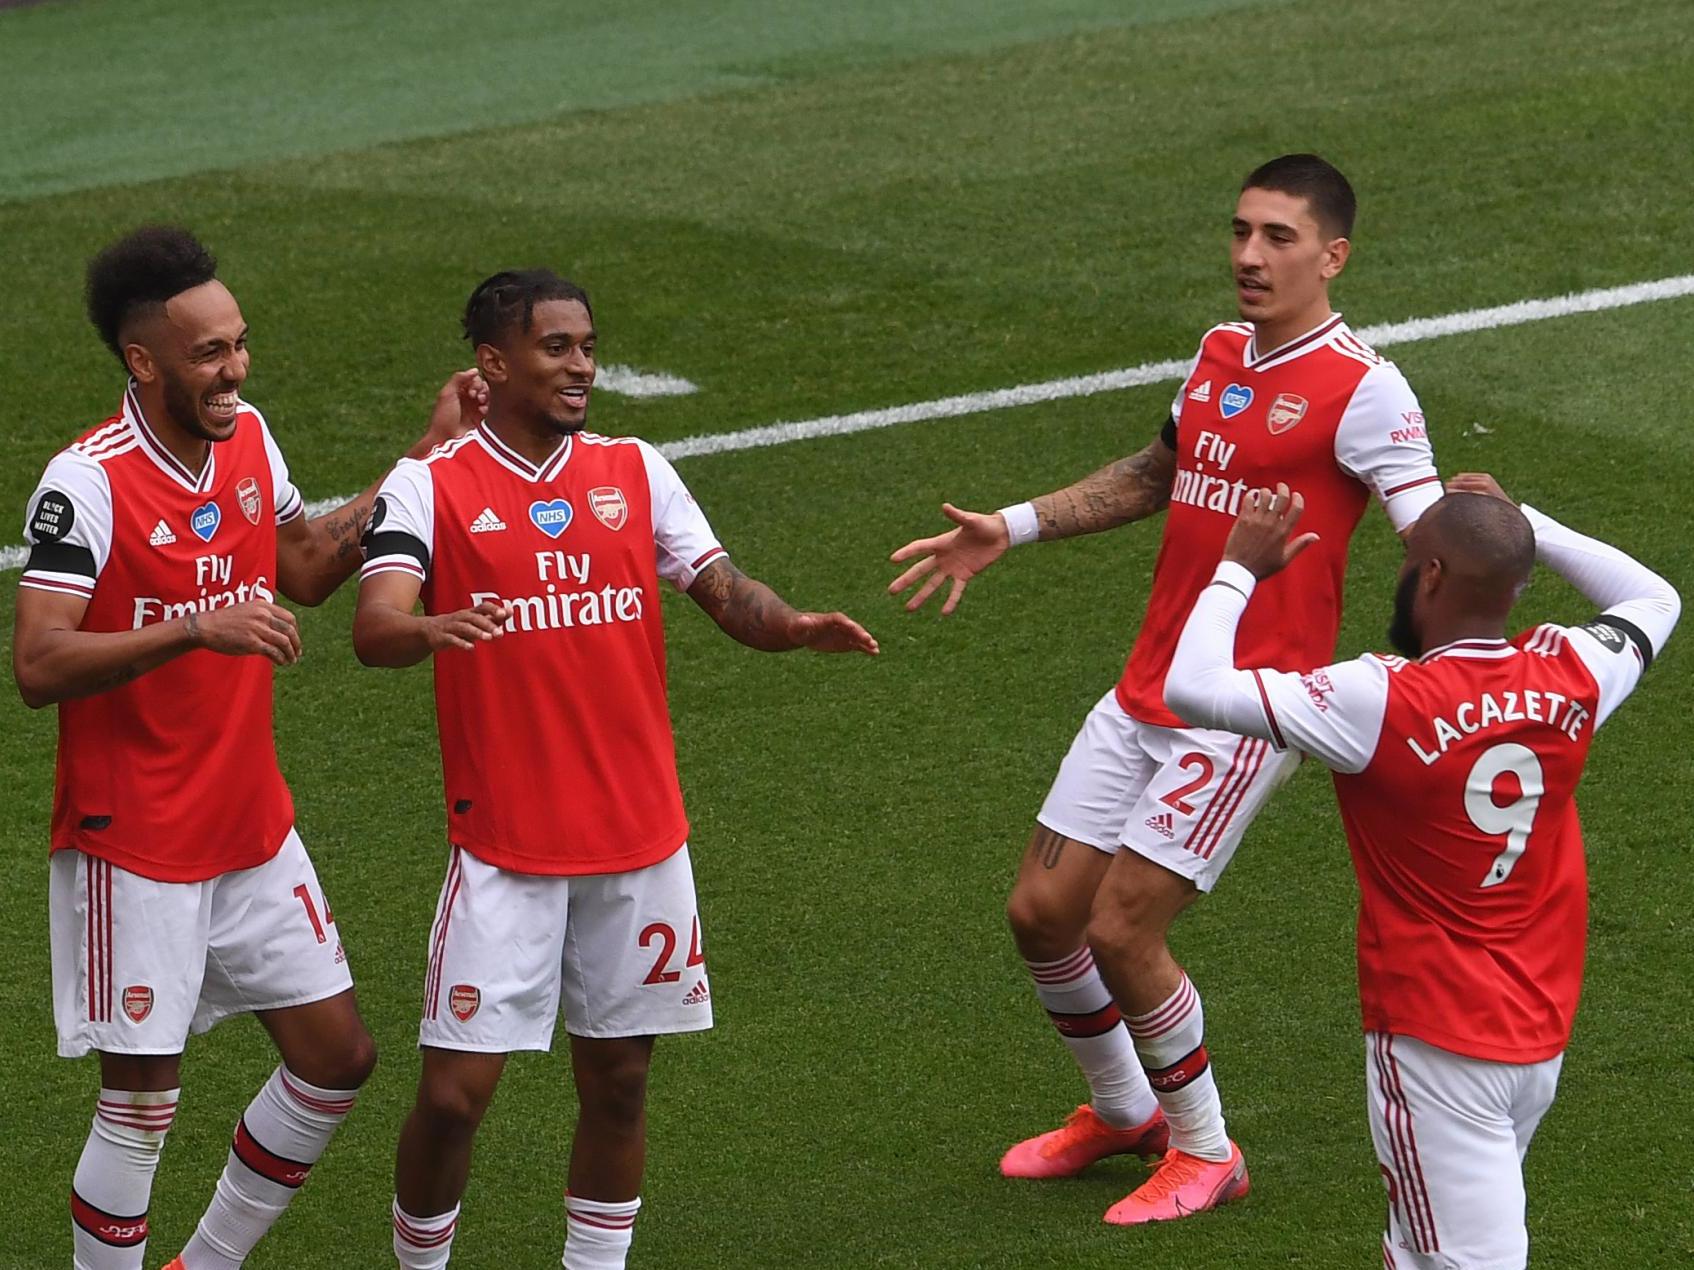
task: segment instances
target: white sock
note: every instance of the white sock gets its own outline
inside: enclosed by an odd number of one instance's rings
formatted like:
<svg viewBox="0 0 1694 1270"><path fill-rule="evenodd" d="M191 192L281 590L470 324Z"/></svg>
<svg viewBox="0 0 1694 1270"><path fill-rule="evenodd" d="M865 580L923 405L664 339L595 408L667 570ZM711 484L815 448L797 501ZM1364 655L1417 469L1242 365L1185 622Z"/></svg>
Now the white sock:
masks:
<svg viewBox="0 0 1694 1270"><path fill-rule="evenodd" d="M1220 1162L1229 1159L1231 1151L1221 1110L1221 1102L1203 1042L1203 1014L1200 997L1185 973L1175 993L1154 1010L1125 1019L1138 1056L1169 1124L1171 1145L1191 1155Z"/></svg>
<svg viewBox="0 0 1694 1270"><path fill-rule="evenodd" d="M562 1262L564 1270L623 1270L632 1239L636 1216L641 1204L639 1197L627 1202L609 1202L586 1199L567 1193L565 1199L567 1218L567 1235Z"/></svg>
<svg viewBox="0 0 1694 1270"><path fill-rule="evenodd" d="M92 1127L74 1175L71 1204L75 1270L140 1270L147 1245L150 1191L166 1135L173 1120L180 1090L137 1092L101 1088Z"/></svg>
<svg viewBox="0 0 1694 1270"><path fill-rule="evenodd" d="M1094 1111L1107 1123L1120 1129L1142 1124L1153 1116L1159 1106L1117 1008L1097 971L1090 949L1085 945L1073 954L1051 962L1026 962L1040 1001L1088 1082Z"/></svg>
<svg viewBox="0 0 1694 1270"><path fill-rule="evenodd" d="M447 1266L461 1206L456 1204L447 1212L429 1217L416 1217L404 1211L396 1198L392 1207L394 1233L393 1248L398 1264L406 1270L439 1270Z"/></svg>
<svg viewBox="0 0 1694 1270"><path fill-rule="evenodd" d="M310 1085L279 1065L242 1116L214 1196L181 1258L186 1270L236 1270L289 1204L353 1104L357 1091L329 1090Z"/></svg>

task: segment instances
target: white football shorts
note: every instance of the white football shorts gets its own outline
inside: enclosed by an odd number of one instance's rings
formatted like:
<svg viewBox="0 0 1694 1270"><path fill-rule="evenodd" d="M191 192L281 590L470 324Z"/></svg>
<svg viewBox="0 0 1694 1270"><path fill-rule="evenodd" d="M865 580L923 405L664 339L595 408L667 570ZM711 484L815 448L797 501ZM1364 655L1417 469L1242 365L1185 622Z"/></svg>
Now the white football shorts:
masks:
<svg viewBox="0 0 1694 1270"><path fill-rule="evenodd" d="M1529 1263L1522 1161L1535 1131L1554 1098L1563 1055L1522 1066L1464 1057L1404 1035L1366 1033L1366 1078L1371 1132L1390 1203L1382 1260L1387 1270L1518 1270Z"/></svg>
<svg viewBox="0 0 1694 1270"><path fill-rule="evenodd" d="M1275 790L1291 776L1302 758L1297 751L1279 750L1268 742L1213 729L1171 729L1140 722L1123 710L1114 690L1108 690L1090 711L1063 762L1037 818L1048 829L1111 854L1125 847L1190 880L1202 891L1210 891L1223 872L1247 828Z"/></svg>
<svg viewBox="0 0 1694 1270"><path fill-rule="evenodd" d="M352 980L330 909L301 839L292 829L276 855L261 865L189 884L148 879L76 850L55 851L50 860L50 930L55 1018L60 1056L77 1058L93 1050L125 1054L180 1054L190 1033L202 1033L230 1015L302 1005L350 990Z"/></svg>
<svg viewBox="0 0 1694 1270"><path fill-rule="evenodd" d="M562 999L567 1032L577 1037L606 1038L700 1031L712 1027L712 1013L690 857L686 845L662 862L631 872L567 877L523 874L497 868L454 846L431 931L420 1045L456 1050L495 1053L550 1049Z"/></svg>

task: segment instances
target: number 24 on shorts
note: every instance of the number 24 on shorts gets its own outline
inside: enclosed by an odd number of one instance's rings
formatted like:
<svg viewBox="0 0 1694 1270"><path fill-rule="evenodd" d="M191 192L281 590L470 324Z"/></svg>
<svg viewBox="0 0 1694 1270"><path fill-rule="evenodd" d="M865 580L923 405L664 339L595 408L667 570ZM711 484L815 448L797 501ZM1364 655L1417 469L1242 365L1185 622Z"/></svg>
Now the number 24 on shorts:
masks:
<svg viewBox="0 0 1694 1270"><path fill-rule="evenodd" d="M678 982L681 978L683 970L703 965L705 960L701 946L699 921L695 916L692 925L689 951L681 969L668 969L679 942L676 930L669 923L653 922L646 926L639 935L638 942L641 948L650 949L657 943L658 950L651 969L643 981L644 986Z"/></svg>

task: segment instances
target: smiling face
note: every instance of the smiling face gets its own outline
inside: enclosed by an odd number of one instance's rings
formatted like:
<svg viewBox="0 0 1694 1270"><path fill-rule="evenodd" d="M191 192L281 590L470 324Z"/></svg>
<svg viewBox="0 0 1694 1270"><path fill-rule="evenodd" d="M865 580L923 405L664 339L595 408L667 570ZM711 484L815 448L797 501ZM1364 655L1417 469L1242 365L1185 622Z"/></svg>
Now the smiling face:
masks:
<svg viewBox="0 0 1694 1270"><path fill-rule="evenodd" d="M576 433L585 426L589 400L596 373L595 349L597 336L588 310L577 300L548 300L535 303L527 330L511 325L499 346L486 344L478 347L478 363L490 385L491 408L519 415L560 434Z"/></svg>
<svg viewBox="0 0 1694 1270"><path fill-rule="evenodd" d="M1275 327L1295 322L1328 306L1327 284L1343 269L1351 246L1346 237L1329 237L1315 214L1308 198L1275 190L1252 187L1242 190L1232 222L1231 258L1240 314L1247 321Z"/></svg>
<svg viewBox="0 0 1694 1270"><path fill-rule="evenodd" d="M210 442L226 441L235 431L240 390L248 374L247 326L232 294L221 282L214 280L177 294L158 309L137 320L134 332L124 332L124 361L140 385L162 403L166 420L188 434Z"/></svg>

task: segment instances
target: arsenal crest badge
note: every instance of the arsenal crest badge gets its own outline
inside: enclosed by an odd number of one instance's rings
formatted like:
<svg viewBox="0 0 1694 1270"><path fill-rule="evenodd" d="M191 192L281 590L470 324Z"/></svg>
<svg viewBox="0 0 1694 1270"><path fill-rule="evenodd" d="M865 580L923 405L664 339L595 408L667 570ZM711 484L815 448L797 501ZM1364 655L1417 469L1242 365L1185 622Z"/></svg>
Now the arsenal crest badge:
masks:
<svg viewBox="0 0 1694 1270"><path fill-rule="evenodd" d="M154 1003L154 991L147 985L131 985L124 989L122 1000L123 1009L132 1022L138 1024L144 1021L150 1013Z"/></svg>
<svg viewBox="0 0 1694 1270"><path fill-rule="evenodd" d="M477 1012L480 1006L480 990L475 986L459 983L451 988L449 996L449 1005L453 1014L461 1023L468 1022Z"/></svg>
<svg viewBox="0 0 1694 1270"><path fill-rule="evenodd" d="M259 524L262 505L260 490L255 478L248 476L238 484L236 493L241 510L250 523L254 525Z"/></svg>
<svg viewBox="0 0 1694 1270"><path fill-rule="evenodd" d="M1285 393L1277 396L1269 408L1266 419L1269 432L1273 435L1279 435L1290 430L1298 424L1307 412L1309 404L1305 398L1294 394Z"/></svg>
<svg viewBox="0 0 1694 1270"><path fill-rule="evenodd" d="M621 489L610 486L595 487L589 491L589 504L591 512L600 522L613 531L620 530L626 521L628 512L626 499Z"/></svg>

